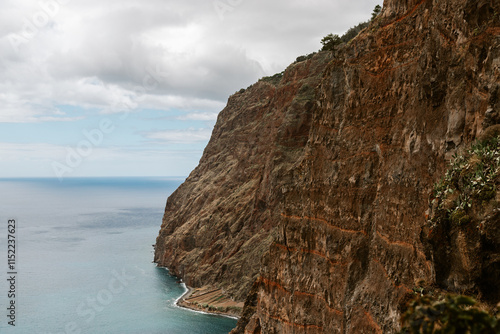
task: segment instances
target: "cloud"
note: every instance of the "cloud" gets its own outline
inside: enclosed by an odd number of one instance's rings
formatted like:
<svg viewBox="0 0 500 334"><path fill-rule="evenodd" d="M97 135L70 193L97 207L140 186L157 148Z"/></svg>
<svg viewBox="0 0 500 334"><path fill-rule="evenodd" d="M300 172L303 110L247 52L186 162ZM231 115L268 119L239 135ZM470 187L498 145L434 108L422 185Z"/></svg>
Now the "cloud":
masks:
<svg viewBox="0 0 500 334"><path fill-rule="evenodd" d="M219 0L226 5L222 16L214 5L217 1L125 0L120 2L43 0L25 0L21 1L5 1L0 4L0 67L0 104L8 107L1 111L0 122L10 119L17 122L49 120L56 105L71 105L99 109L108 113L118 104L132 101L136 109L146 108L150 105L167 110L178 108L190 111L197 109L220 107L232 93L251 84L260 77L281 71L299 55L315 51L320 47L320 38L330 32L341 33L360 21L368 19L372 8L379 1L367 0L354 2L314 0L308 2L279 0L271 2L242 0L238 1ZM23 38L16 51L12 46L12 36ZM161 72L161 77L151 77L151 72ZM195 104L185 102L196 98Z"/></svg>
<svg viewBox="0 0 500 334"><path fill-rule="evenodd" d="M341 34L350 27L369 18L371 11L380 0L339 1L321 0L275 0L271 2L262 0L163 0L81 1L59 0L0 0L0 122L4 130L0 135L1 175L52 176L51 160L64 161L67 153L66 144L75 142L75 130L90 126L103 114L114 114L101 117L118 118L118 113L129 112L134 114L120 121L116 131L70 176L93 175L184 175L198 162L203 147L211 135L211 127L231 94L250 85L263 76L280 72L299 56L319 50L321 38L329 33Z"/></svg>
<svg viewBox="0 0 500 334"><path fill-rule="evenodd" d="M66 160L68 156L68 146L64 146L41 143L14 143L0 142L0 163L1 177L17 177L21 175L25 177L58 177L57 172L54 168L54 164L65 169L61 178L85 176L141 176L186 175L194 168L201 154L201 150L174 150L159 146L151 148L136 146L112 147L95 147L89 156L83 156L80 164L68 166Z"/></svg>
<svg viewBox="0 0 500 334"><path fill-rule="evenodd" d="M216 112L194 112L186 115L180 116L176 118L180 120L203 121L214 121L217 119L218 113Z"/></svg>
<svg viewBox="0 0 500 334"><path fill-rule="evenodd" d="M0 142L0 156L2 156L2 160L18 160L19 156L21 156L26 160L44 160L57 157L60 150L60 146L42 143L34 143L26 144L16 143Z"/></svg>
<svg viewBox="0 0 500 334"><path fill-rule="evenodd" d="M200 142L205 142L210 139L212 130L204 128L198 129L192 129L175 130L171 130L155 131L144 134L145 137L154 140L176 144L190 144Z"/></svg>

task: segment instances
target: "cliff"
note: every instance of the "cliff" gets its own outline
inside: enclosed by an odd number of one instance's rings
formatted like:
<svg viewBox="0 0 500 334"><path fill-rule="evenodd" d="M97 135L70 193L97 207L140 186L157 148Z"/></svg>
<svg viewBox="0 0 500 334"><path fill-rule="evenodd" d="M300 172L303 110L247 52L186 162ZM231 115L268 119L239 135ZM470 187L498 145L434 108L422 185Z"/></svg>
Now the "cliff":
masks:
<svg viewBox="0 0 500 334"><path fill-rule="evenodd" d="M311 100L320 81L322 72L332 55L328 53L320 53L311 60L291 65L283 75L263 79L250 87L231 96L225 109L221 111L209 142L198 165L184 182L168 199L161 229L156 243L155 262L170 269L173 273L184 279L187 285L194 287L208 286L221 289L236 300L244 301L251 285L258 276L261 258L273 241L276 224L280 219L280 212L277 208L281 205L283 195L280 189L286 183L292 181L284 179L284 175L302 155L309 133L313 105Z"/></svg>
<svg viewBox="0 0 500 334"><path fill-rule="evenodd" d="M497 213L487 214L490 238L450 230L442 232L444 249L434 235L426 230L433 185L442 177L451 156L467 146L489 126L500 122L500 3L496 0L386 0L381 14L356 38L332 53L319 53L310 59L290 66L281 79L262 81L232 96L222 112L198 167L168 200L162 226L156 243L155 262L170 268L192 286L215 286L239 301L247 295L243 315L233 333L392 333L398 330L401 308L417 282L423 281L451 291L467 290L484 298L491 283L499 280ZM472 258L486 261L479 277L464 278L469 272L449 268L451 263L463 264L467 257L453 256L455 246L460 245L460 254L475 253L486 247L490 256ZM498 302L498 294L485 298L488 303Z"/></svg>

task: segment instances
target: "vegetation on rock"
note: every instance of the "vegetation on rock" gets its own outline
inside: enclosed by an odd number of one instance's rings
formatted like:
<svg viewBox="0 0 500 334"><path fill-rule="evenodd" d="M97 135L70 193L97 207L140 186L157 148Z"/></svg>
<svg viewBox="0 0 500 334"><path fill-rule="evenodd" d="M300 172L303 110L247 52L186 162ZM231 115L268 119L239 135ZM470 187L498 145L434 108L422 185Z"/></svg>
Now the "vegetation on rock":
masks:
<svg viewBox="0 0 500 334"><path fill-rule="evenodd" d="M331 33L326 36L322 38L321 42L322 46L321 51L331 51L335 50L336 46L337 46L343 43L347 43L354 39L364 28L368 27L369 23L375 19L380 13L382 9L381 5L377 5L373 10L371 20L365 21L366 22L361 22L355 26L350 28L349 30L340 37L336 34L331 34Z"/></svg>
<svg viewBox="0 0 500 334"><path fill-rule="evenodd" d="M297 57L295 62L293 63L298 63L304 61L305 61L312 58L316 53L317 52L314 52L307 55L304 55Z"/></svg>
<svg viewBox="0 0 500 334"><path fill-rule="evenodd" d="M430 221L431 225L441 224L445 221L449 221L454 224L461 225L470 221L470 215L471 209L474 203L481 205L487 202L495 196L500 172L500 138L497 136L491 138L480 140L473 144L472 147L462 154L455 154L443 179L438 182L434 187L433 214Z"/></svg>
<svg viewBox="0 0 500 334"><path fill-rule="evenodd" d="M321 43L323 45L321 51L332 51L336 48L335 47L342 43L342 41L340 37L336 34L335 35L330 33L326 36L322 38Z"/></svg>
<svg viewBox="0 0 500 334"><path fill-rule="evenodd" d="M373 8L372 16L371 20L373 20L380 14L382 7L380 5L376 5L374 9Z"/></svg>
<svg viewBox="0 0 500 334"><path fill-rule="evenodd" d="M274 85L278 85L282 78L284 73L284 71L277 73L271 76L267 76L260 79L260 81L262 81L270 83Z"/></svg>
<svg viewBox="0 0 500 334"><path fill-rule="evenodd" d="M402 315L403 330L399 333L443 334L447 333L496 334L500 333L500 319L479 308L476 301L469 297L460 295L456 296L452 295L448 295L438 298L427 296L418 297L409 304L409 309Z"/></svg>

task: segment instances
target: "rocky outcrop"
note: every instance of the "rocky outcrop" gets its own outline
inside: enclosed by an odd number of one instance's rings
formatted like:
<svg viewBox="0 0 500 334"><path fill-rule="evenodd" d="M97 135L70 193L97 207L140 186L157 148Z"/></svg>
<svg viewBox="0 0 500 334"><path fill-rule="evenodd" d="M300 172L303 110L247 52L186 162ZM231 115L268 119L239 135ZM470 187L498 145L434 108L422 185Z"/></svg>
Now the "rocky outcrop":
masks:
<svg viewBox="0 0 500 334"><path fill-rule="evenodd" d="M428 257L432 260L435 269L433 282L439 287L447 291L475 296L495 307L500 298L500 230L500 123L487 128L470 148L460 151L452 160L446 174L435 186L434 198L431 202L429 220L422 230L421 238Z"/></svg>
<svg viewBox="0 0 500 334"><path fill-rule="evenodd" d="M426 222L432 186L443 174L448 159L460 148L468 144L499 118L500 40L500 3L495 0L386 0L381 14L356 38L333 53L333 58L326 66L327 54L321 53L312 59L291 66L278 85L260 82L244 92L235 94L219 117L215 130L199 165L182 186L169 198L161 231L157 241L155 260L185 278L189 285L214 284L239 298L249 292L242 317L233 333L392 333L398 330L402 304L417 281L435 282L437 265L421 243L421 232Z"/></svg>
<svg viewBox="0 0 500 334"><path fill-rule="evenodd" d="M432 185L443 173L446 160L460 147L474 139L482 130L486 112L497 113L495 98L500 72L499 3L492 1L429 1L386 1L382 15L349 45L336 53L335 60L330 63L320 89L319 106L313 110L310 135L303 158L288 172L290 183L285 194L278 235L263 263L256 312L249 324L258 323L264 333L391 333L399 327L400 305L418 280L434 280L434 264L425 254L419 236L424 224Z"/></svg>
<svg viewBox="0 0 500 334"><path fill-rule="evenodd" d="M155 262L170 269L176 275L182 277L189 286L222 288L224 292L239 301L244 301L251 286L259 274L260 260L274 240L273 232L280 218L282 198L281 186L292 181L284 179L284 173L301 157L309 135L313 104L311 100L322 77L323 70L331 57L331 53L321 53L308 60L291 65L284 74L263 79L250 87L235 94L229 100L227 106L219 115L211 137L198 166L185 181L168 199L162 226L156 243Z"/></svg>
<svg viewBox="0 0 500 334"><path fill-rule="evenodd" d="M491 1L430 1L386 2L382 15L363 33L348 46L338 52L328 68L320 90L319 105L313 112L310 137L303 158L289 172L291 182L285 195L278 237L266 256L262 268L256 313L250 323L258 322L264 333L329 333L394 332L399 326L400 307L406 295L418 280L433 281L434 265L425 254L419 239L420 230L424 224L432 185L443 173L446 159L459 147L469 142L481 132L487 111L497 112L493 102L500 75L499 32L499 3Z"/></svg>

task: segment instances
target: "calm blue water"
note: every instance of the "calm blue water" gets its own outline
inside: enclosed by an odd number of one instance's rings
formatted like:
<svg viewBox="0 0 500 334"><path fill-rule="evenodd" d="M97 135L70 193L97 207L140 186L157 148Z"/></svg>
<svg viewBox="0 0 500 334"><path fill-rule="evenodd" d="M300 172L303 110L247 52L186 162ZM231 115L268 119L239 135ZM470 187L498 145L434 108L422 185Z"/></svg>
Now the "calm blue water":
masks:
<svg viewBox="0 0 500 334"><path fill-rule="evenodd" d="M197 313L176 307L174 302L184 291L184 287L163 268L158 268L152 263L154 242L159 229L167 196L176 189L183 179L167 178L84 178L80 179L66 179L62 182L49 179L0 179L0 278L0 333L110 333L220 334L229 332L237 323L234 319ZM8 325L8 292L10 285L7 281L7 219L15 219L17 223L16 238L16 316L15 327Z"/></svg>

